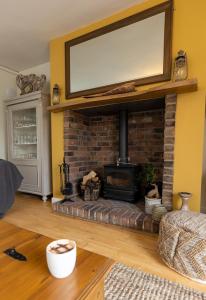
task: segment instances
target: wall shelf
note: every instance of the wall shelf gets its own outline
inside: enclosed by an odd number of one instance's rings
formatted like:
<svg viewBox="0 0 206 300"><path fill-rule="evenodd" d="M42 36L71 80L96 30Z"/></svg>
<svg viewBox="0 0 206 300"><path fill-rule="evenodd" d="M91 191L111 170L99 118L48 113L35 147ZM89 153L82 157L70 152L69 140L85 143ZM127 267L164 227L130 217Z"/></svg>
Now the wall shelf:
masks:
<svg viewBox="0 0 206 300"><path fill-rule="evenodd" d="M101 107L112 105L116 105L126 103L132 103L140 101L145 100L157 99L165 96L171 94L179 94L184 93L193 92L197 91L198 87L197 79L191 79L177 82L170 82L156 86L151 88L123 94L96 97L92 98L77 98L69 100L66 102L56 105L48 106L47 109L51 112L55 113L60 112L67 110L81 111L85 109Z"/></svg>

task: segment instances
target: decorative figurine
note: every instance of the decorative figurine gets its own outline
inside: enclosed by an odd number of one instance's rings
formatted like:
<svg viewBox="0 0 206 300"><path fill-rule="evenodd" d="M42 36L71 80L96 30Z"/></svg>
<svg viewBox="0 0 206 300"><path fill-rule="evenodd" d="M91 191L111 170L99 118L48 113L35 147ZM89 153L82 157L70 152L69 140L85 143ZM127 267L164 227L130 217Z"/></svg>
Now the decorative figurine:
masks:
<svg viewBox="0 0 206 300"><path fill-rule="evenodd" d="M54 105L59 104L60 102L60 90L58 84L55 84L53 88L52 103Z"/></svg>
<svg viewBox="0 0 206 300"><path fill-rule="evenodd" d="M187 192L180 192L179 195L182 201L182 203L181 210L185 211L189 211L189 201L192 196L192 194Z"/></svg>
<svg viewBox="0 0 206 300"><path fill-rule="evenodd" d="M131 92L135 92L136 90L135 85L136 87L136 83L134 82L130 82L125 84L124 84L117 86L117 87L110 90L106 92L98 94L92 95L84 96L84 98L91 98L104 96L115 95L127 93Z"/></svg>
<svg viewBox="0 0 206 300"><path fill-rule="evenodd" d="M177 57L175 58L174 67L174 81L177 81L186 80L188 76L188 65L186 52L182 50L181 49L178 53Z"/></svg>
<svg viewBox="0 0 206 300"><path fill-rule="evenodd" d="M74 202L71 199L71 197L73 193L73 189L72 184L69 180L69 165L65 162L65 158L64 157L63 162L60 166L59 164L60 172L60 178L61 188L61 192L64 196L64 201L70 201Z"/></svg>
<svg viewBox="0 0 206 300"><path fill-rule="evenodd" d="M42 90L46 82L46 75L36 76L38 75L32 74L28 75L18 74L16 78L16 82L17 86L21 91L20 95L28 94L29 93L38 91Z"/></svg>

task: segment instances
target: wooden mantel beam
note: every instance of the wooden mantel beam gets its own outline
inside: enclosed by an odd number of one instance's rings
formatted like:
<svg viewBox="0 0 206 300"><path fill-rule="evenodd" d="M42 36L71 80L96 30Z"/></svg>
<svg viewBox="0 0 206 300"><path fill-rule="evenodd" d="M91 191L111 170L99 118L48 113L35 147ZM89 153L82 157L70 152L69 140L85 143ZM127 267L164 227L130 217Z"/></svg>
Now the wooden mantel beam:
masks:
<svg viewBox="0 0 206 300"><path fill-rule="evenodd" d="M170 82L144 90L121 94L115 95L95 97L96 98L77 98L69 100L66 102L61 104L49 106L47 109L50 111L55 113L60 112L67 110L81 110L85 109L98 107L118 104L130 102L131 103L143 100L149 100L157 98L157 99L165 96L171 94L178 94L191 92L195 92L198 88L197 79L191 79L182 81L174 82Z"/></svg>

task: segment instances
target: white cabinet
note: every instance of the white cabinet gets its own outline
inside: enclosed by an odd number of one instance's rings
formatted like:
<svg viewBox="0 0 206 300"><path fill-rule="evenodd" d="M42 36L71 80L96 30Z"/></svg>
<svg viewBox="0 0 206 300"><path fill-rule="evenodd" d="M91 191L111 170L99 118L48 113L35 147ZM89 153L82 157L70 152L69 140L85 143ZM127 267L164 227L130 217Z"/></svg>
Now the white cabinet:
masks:
<svg viewBox="0 0 206 300"><path fill-rule="evenodd" d="M49 96L40 92L36 92L21 96L5 101L6 109L7 131L7 148L8 160L15 164L23 176L24 178L19 191L41 195L43 200L46 200L48 195L51 194L51 172L50 168L51 164L50 145L50 116L46 109L49 104Z"/></svg>

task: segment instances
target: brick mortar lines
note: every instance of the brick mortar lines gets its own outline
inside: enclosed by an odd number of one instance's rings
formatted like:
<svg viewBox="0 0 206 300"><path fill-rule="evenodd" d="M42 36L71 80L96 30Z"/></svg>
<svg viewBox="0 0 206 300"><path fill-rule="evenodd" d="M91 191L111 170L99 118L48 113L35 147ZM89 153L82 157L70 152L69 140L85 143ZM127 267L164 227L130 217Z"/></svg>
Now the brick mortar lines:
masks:
<svg viewBox="0 0 206 300"><path fill-rule="evenodd" d="M118 156L118 138L119 134L118 125L118 118L116 115L108 116L102 116L88 117L80 115L77 113L66 111L64 121L65 151L65 155L72 168L72 167L76 168L75 163L84 162L81 158L82 154L79 150L81 146L85 147L83 151L87 160L86 166L84 171L81 171L78 177L82 176L90 170L95 165L101 169L104 164L115 162ZM156 166L156 167L161 169L163 164L163 148L158 145L163 144L164 118L164 110L149 110L151 111L134 113L130 114L129 119L129 156L131 156L133 163L146 163L152 161ZM83 134L87 136L83 138L80 137ZM76 169L75 169L75 176L77 176ZM84 141L84 146L82 145L82 141ZM133 142L134 138L137 142ZM145 152L148 158L145 157ZM74 137L75 133L77 136Z"/></svg>
<svg viewBox="0 0 206 300"><path fill-rule="evenodd" d="M163 174L163 195L162 199L163 203L167 208L169 210L173 209L172 208L173 187L174 165L174 156L175 134L175 126L176 108L177 96L175 95L168 95L165 99L165 122L164 143L164 165L165 163ZM168 174L168 170L170 170L172 174ZM170 188L168 186L169 184Z"/></svg>
<svg viewBox="0 0 206 300"><path fill-rule="evenodd" d="M75 184L78 178L83 176L92 169L97 169L102 172L104 164L110 163L114 163L118 155L118 138L119 134L118 127L118 119L116 115L108 116L102 116L88 117L75 112L66 111L64 117L65 154L67 162L71 164L71 169L75 173L70 177ZM164 179L171 175L172 180L174 174L168 174L168 170L173 173L174 150L174 137L176 102L176 96L168 96L165 100L165 111L161 110L153 110L142 112L131 113L129 116L129 155L132 159L132 163L152 163L163 172L163 179L163 192L165 184L167 187L164 191L170 192L172 188L168 190L168 185L171 185L171 179L168 183ZM168 197L162 200L168 208L171 208L172 200L168 201ZM165 172L162 171L163 163L165 164ZM164 144L164 148L159 146Z"/></svg>

